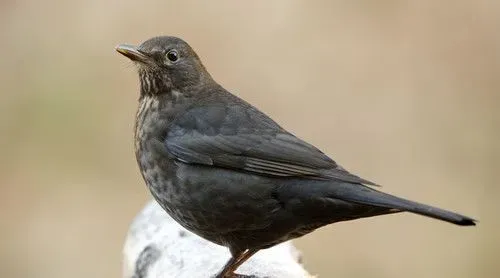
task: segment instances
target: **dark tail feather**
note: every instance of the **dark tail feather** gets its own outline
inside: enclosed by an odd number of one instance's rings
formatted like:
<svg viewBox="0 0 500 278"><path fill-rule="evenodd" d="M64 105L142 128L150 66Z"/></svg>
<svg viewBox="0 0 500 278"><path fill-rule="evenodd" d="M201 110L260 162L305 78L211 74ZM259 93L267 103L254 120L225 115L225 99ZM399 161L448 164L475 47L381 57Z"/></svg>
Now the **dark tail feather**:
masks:
<svg viewBox="0 0 500 278"><path fill-rule="evenodd" d="M475 226L477 221L469 217L427 205L408 200L387 194L365 186L358 186L351 184L341 184L340 186L336 186L331 197L357 203L401 210L441 220L458 225L465 226Z"/></svg>

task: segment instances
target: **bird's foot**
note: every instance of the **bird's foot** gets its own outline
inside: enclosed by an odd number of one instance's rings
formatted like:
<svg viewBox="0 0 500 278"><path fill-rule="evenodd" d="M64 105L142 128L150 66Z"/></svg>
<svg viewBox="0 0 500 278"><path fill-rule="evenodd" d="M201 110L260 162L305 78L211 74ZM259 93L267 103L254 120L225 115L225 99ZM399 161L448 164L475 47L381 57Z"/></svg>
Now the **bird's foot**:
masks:
<svg viewBox="0 0 500 278"><path fill-rule="evenodd" d="M229 274L227 274L224 276L216 275L211 277L216 278L265 278L263 277L258 277L254 275L248 275L233 273Z"/></svg>
<svg viewBox="0 0 500 278"><path fill-rule="evenodd" d="M236 273L232 275L235 275L230 278L260 278L254 275L250 275L236 274Z"/></svg>

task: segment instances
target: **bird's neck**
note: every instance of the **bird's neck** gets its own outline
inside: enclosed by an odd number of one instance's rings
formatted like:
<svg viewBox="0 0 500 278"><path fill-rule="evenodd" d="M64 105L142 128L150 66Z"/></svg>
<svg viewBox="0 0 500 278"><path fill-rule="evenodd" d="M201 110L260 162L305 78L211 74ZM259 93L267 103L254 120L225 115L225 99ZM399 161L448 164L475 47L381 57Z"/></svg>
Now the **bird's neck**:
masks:
<svg viewBox="0 0 500 278"><path fill-rule="evenodd" d="M140 84L140 92L141 98L144 97L159 95L167 93L172 90L172 85L167 76L162 76L162 73L158 73L144 72L139 72Z"/></svg>
<svg viewBox="0 0 500 278"><path fill-rule="evenodd" d="M188 108L190 102L189 99L191 97L174 89L167 93L157 94L145 94L140 96L136 117L135 130L136 141L146 140L149 138L159 138L167 131L169 124L175 117L177 113Z"/></svg>
<svg viewBox="0 0 500 278"><path fill-rule="evenodd" d="M173 84L171 80L166 74L161 73L141 72L139 73L140 81L140 94L141 98L159 96L165 96L173 98L176 98L179 92L188 97L204 88L213 87L213 84L216 84L208 73L200 75L198 79L186 81L187 82L177 82L180 87Z"/></svg>

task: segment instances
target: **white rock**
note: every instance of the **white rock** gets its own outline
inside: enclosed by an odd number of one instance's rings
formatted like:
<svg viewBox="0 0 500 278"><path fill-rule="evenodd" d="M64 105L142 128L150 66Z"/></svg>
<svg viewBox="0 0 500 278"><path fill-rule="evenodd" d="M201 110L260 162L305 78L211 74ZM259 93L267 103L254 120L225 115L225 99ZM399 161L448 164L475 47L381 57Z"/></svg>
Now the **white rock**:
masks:
<svg viewBox="0 0 500 278"><path fill-rule="evenodd" d="M231 256L228 249L205 240L183 228L176 222L154 201L150 201L133 222L128 233L124 248L124 278L155 278L159 277L196 278L204 278L211 277L217 273ZM295 278L311 277L300 263L300 252L289 242L285 242L274 247L260 251L238 269L239 274L253 275L258 277Z"/></svg>

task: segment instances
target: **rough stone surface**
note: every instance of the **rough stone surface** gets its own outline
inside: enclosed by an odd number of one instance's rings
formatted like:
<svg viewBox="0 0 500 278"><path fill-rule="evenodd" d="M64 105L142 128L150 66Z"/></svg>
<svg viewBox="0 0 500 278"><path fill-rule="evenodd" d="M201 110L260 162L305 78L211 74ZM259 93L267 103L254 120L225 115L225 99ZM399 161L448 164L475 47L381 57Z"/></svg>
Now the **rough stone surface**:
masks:
<svg viewBox="0 0 500 278"><path fill-rule="evenodd" d="M124 265L123 278L150 278L163 277L192 278L205 278L210 277L217 273L228 259L230 255L228 249L205 240L183 228L176 222L154 201L150 201L134 220L128 233L124 248ZM290 242L286 242L269 249L262 250L255 255L238 269L238 273L260 277L279 277L296 278L311 277L300 263L300 253Z"/></svg>

